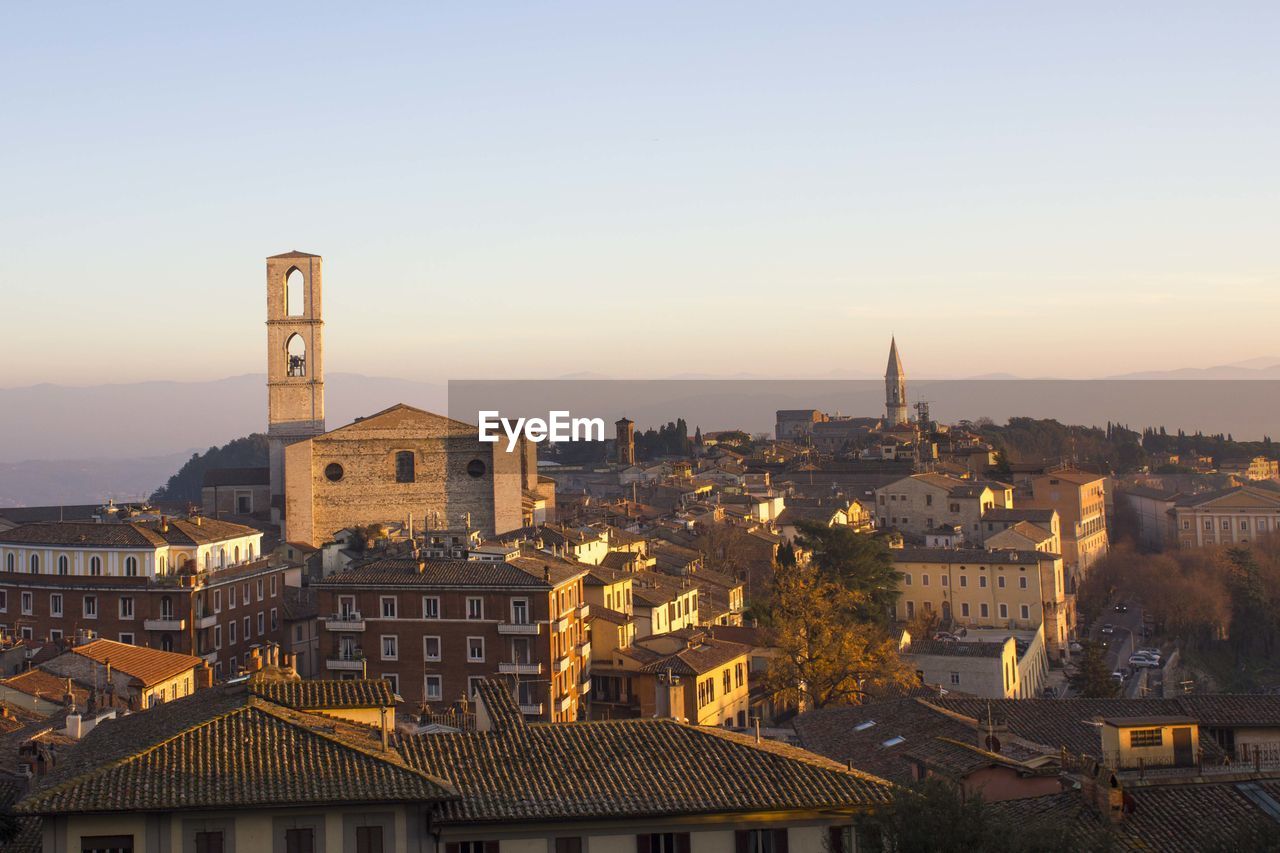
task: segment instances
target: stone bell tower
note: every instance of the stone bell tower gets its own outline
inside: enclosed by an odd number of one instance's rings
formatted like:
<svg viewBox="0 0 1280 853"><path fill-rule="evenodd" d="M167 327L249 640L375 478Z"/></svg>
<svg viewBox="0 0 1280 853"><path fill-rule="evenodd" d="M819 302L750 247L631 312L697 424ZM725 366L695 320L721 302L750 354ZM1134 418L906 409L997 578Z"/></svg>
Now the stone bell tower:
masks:
<svg viewBox="0 0 1280 853"><path fill-rule="evenodd" d="M886 388L886 422L889 427L905 425L909 422L906 389L906 376L896 346L896 339L891 339L891 346L885 378Z"/></svg>
<svg viewBox="0 0 1280 853"><path fill-rule="evenodd" d="M321 256L295 251L267 258L267 358L269 464L273 519L280 520L284 504L284 447L325 432L324 412L322 291Z"/></svg>

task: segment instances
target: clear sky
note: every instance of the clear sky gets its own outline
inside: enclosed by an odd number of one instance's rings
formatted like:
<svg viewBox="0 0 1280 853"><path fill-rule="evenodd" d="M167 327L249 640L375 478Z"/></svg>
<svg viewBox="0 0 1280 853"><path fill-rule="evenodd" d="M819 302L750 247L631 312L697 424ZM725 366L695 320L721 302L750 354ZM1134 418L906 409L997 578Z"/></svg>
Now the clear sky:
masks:
<svg viewBox="0 0 1280 853"><path fill-rule="evenodd" d="M1280 2L1258 2L537 2L505 3L7 3L0 19L0 386L217 377L264 370L264 256L294 248L325 255L327 369L421 379L560 375L584 370L639 378L686 372L812 376L882 371L889 333L897 333L909 374L1087 376L1279 356L1280 213Z"/></svg>

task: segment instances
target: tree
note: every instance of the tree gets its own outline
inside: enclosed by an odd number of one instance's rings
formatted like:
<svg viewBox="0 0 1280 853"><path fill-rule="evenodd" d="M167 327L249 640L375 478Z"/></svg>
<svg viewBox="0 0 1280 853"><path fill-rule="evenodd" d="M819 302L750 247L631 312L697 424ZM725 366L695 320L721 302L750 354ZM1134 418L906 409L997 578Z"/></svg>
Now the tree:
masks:
<svg viewBox="0 0 1280 853"><path fill-rule="evenodd" d="M1044 817L1036 819L1015 818L999 807L986 803L978 795L966 796L960 788L949 780L933 777L907 786L895 787L888 802L875 809L866 823L864 835L882 837L886 851L893 853L967 853L980 850L986 853L1089 853L1111 849L1111 840L1106 828L1100 822L1081 816Z"/></svg>
<svg viewBox="0 0 1280 853"><path fill-rule="evenodd" d="M844 526L830 527L814 521L802 521L797 524L797 544L812 553L812 562L825 579L836 582L860 596L862 601L858 613L865 620L883 622L887 620L900 594L901 573L894 569L891 553L882 537L860 533Z"/></svg>
<svg viewBox="0 0 1280 853"><path fill-rule="evenodd" d="M1085 641L1072 669L1067 676L1068 683L1083 698L1116 698L1120 692L1120 685L1112 676L1112 671L1106 661L1106 652L1104 647L1092 641Z"/></svg>
<svg viewBox="0 0 1280 853"><path fill-rule="evenodd" d="M771 659L765 680L771 694L784 703L805 708L819 708L830 705L858 703L872 687L910 686L915 678L898 657L897 646L883 625L860 618L867 605L866 595L831 578L811 564L780 567L775 576L773 594L769 609L771 643L778 651Z"/></svg>
<svg viewBox="0 0 1280 853"><path fill-rule="evenodd" d="M201 501L204 475L207 470L221 468L264 467L268 465L268 444L266 435L256 433L232 441L221 447L211 447L203 454L194 454L166 484L151 495L152 502L197 503Z"/></svg>

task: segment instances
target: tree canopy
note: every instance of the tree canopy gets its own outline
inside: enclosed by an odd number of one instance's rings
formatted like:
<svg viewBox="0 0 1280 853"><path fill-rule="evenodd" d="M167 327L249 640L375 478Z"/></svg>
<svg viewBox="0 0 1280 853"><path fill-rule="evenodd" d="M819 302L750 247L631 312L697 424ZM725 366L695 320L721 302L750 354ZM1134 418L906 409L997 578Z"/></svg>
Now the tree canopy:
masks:
<svg viewBox="0 0 1280 853"><path fill-rule="evenodd" d="M268 443L266 434L255 433L229 442L221 447L210 447L204 454L195 454L168 480L166 484L151 495L150 500L177 503L197 503L201 501L204 475L207 470L222 468L263 467L268 465Z"/></svg>

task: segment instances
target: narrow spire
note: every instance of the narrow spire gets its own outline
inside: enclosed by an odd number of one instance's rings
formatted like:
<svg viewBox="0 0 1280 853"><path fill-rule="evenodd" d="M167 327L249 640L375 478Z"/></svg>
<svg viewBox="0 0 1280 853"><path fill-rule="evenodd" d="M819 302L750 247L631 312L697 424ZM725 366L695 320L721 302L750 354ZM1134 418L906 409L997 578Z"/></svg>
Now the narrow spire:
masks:
<svg viewBox="0 0 1280 853"><path fill-rule="evenodd" d="M904 375L903 366L896 347L896 338L891 337L891 345L886 373L886 377L899 377Z"/></svg>

